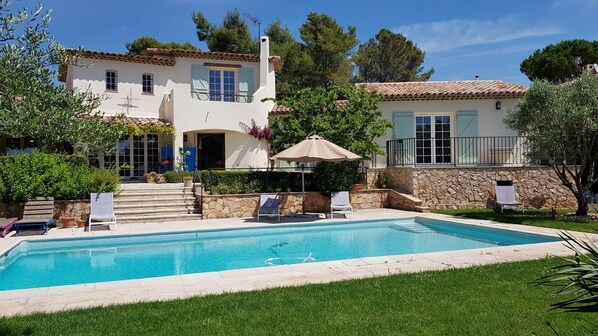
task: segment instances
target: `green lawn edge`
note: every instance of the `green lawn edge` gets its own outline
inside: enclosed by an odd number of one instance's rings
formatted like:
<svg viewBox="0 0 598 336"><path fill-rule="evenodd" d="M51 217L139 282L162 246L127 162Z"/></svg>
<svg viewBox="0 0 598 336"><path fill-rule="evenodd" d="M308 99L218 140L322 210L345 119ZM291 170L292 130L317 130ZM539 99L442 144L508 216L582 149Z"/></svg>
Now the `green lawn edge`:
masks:
<svg viewBox="0 0 598 336"><path fill-rule="evenodd" d="M0 335L264 335L553 335L552 327L561 335L582 335L598 329L596 312L571 312L550 309L550 305L561 299L553 295L557 289L553 287L535 286L532 281L549 273L549 268L564 262L557 258L546 258L541 260L489 265L470 268L397 275L316 285L270 289L256 292L234 293L163 302L155 302L113 306L45 314L0 318Z"/></svg>

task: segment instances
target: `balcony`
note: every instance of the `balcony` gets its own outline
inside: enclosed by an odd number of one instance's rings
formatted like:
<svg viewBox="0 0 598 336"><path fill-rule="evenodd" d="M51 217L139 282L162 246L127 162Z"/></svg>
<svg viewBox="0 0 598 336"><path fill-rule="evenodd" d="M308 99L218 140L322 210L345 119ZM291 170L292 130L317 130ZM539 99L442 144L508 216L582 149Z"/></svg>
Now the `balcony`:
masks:
<svg viewBox="0 0 598 336"><path fill-rule="evenodd" d="M230 95L216 94L212 94L202 91L192 90L192 97L201 101L221 101L225 102L248 103L253 103L253 96L247 95Z"/></svg>
<svg viewBox="0 0 598 336"><path fill-rule="evenodd" d="M502 136L498 137L455 137L433 138L409 138L386 141L387 167L423 167L427 166L436 167L449 166L453 167L460 166L500 167L509 166L523 166L532 164L525 155L527 146L526 138L519 136Z"/></svg>

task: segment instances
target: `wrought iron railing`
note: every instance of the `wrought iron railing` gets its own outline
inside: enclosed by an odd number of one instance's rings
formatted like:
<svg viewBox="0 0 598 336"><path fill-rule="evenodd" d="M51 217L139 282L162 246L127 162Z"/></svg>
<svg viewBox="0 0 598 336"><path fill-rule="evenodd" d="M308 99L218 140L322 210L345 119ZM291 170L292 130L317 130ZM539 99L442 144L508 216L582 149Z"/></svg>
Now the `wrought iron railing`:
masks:
<svg viewBox="0 0 598 336"><path fill-rule="evenodd" d="M507 166L519 166L533 164L526 158L527 146L526 138L519 136L499 136L497 137L464 137L430 138L409 138L387 141L386 145L387 159L387 166Z"/></svg>
<svg viewBox="0 0 598 336"><path fill-rule="evenodd" d="M204 101L222 101L226 102L249 103L253 103L253 96L249 95L240 95L218 94L210 93L202 91L198 91L192 90L192 97L199 100Z"/></svg>

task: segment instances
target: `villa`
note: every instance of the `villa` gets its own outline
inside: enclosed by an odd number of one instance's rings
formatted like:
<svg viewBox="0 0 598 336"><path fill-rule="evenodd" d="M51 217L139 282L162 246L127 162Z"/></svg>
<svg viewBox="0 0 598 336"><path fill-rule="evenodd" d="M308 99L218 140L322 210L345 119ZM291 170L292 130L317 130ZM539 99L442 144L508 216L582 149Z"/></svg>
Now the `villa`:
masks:
<svg viewBox="0 0 598 336"><path fill-rule="evenodd" d="M268 152L265 144L248 135L247 131L251 125L265 126L274 103L262 99L275 97L275 72L280 70L280 58L269 54L269 37L262 37L260 43L260 55L233 54L229 53L180 50L148 49L144 56L94 51L84 51L78 65L63 66L60 79L69 88L75 90L89 90L106 98L98 108L108 116L125 115L124 123L160 130L176 130L173 135L168 132L126 136L117 143L116 151L99 159L99 166L104 167L128 165L129 169L121 169L121 174L125 179L138 178L151 171L162 172L172 169L181 146L187 153L187 165L189 169L266 167L268 163Z"/></svg>

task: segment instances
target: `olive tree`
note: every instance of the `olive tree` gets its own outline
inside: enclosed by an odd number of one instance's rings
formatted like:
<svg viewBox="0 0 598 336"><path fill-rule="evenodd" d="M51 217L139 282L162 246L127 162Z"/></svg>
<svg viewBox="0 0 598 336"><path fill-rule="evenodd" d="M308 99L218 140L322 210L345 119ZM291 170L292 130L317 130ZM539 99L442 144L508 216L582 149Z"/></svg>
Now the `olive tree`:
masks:
<svg viewBox="0 0 598 336"><path fill-rule="evenodd" d="M586 74L568 83L557 85L544 81L534 81L524 99L518 103L516 108L508 113L505 121L509 127L526 136L529 143L528 157L535 162L545 162L551 165L563 184L575 197L577 201L577 208L576 215L587 215L588 207L586 196L593 184L597 182L595 171L598 153L598 76Z"/></svg>
<svg viewBox="0 0 598 336"><path fill-rule="evenodd" d="M54 84L54 79L58 73L59 65L76 63L79 53L68 53L48 32L50 19L49 12L43 12L41 4L34 10L27 9L13 10L11 0L0 0L0 137L15 138L29 136L37 140L39 149L46 152L61 152L64 143L72 144L81 155L96 155L110 150L121 135L121 130L102 122L103 113L96 111L102 99L88 91L78 92Z"/></svg>

